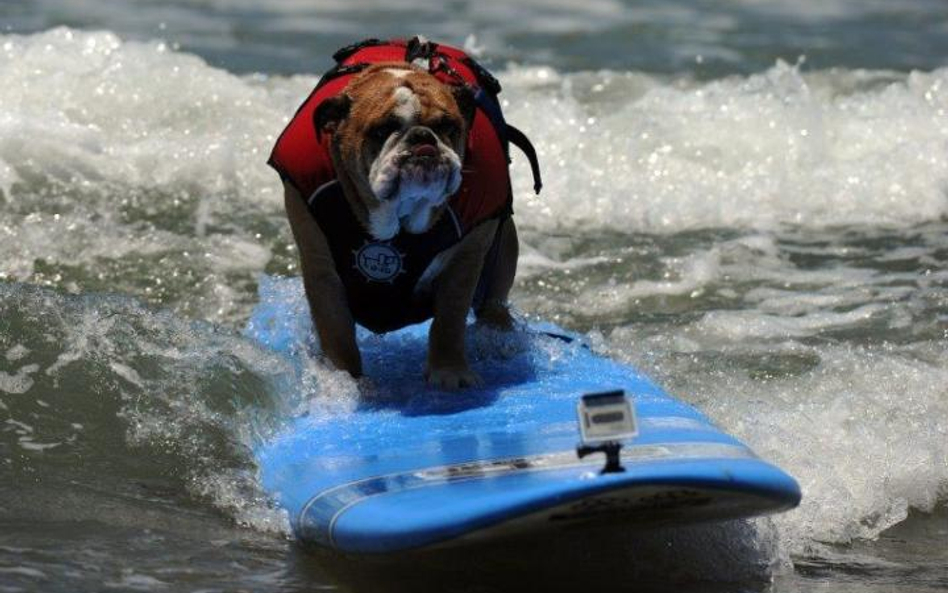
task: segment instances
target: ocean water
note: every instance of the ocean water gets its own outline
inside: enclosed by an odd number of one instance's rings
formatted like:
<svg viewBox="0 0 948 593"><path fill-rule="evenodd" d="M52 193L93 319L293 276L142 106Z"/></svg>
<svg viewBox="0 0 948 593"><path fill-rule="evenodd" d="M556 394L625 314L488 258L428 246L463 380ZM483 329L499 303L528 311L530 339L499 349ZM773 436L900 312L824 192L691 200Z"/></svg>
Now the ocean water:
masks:
<svg viewBox="0 0 948 593"><path fill-rule="evenodd" d="M630 590L815 592L948 591L948 57L948 12L940 0L795 2L778 0L452 2L437 6L416 2L258 0L7 0L0 5L0 591L439 591ZM302 384L283 360L240 337L261 275L299 273L277 177L264 163L274 140L339 46L364 37L418 34L468 47L499 75L507 118L531 136L540 155L546 186L537 198L524 159L515 157L513 172L522 249L513 302L523 316L546 318L586 334L601 353L632 363L798 478L805 494L801 508L773 518L613 537L609 542L567 541L480 550L476 556L429 555L391 563L335 557L297 547L282 514L259 488L250 447L289 417L327 402L352 402L359 385L318 363Z"/></svg>

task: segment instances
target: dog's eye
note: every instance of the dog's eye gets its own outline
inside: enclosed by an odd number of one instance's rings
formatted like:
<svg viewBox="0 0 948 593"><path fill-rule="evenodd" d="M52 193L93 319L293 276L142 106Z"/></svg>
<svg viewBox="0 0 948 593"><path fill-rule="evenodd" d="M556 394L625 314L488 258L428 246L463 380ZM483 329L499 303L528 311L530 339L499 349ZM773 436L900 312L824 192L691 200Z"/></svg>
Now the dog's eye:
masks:
<svg viewBox="0 0 948 593"><path fill-rule="evenodd" d="M396 132L401 128L397 121L386 121L370 129L369 133L372 138L379 142L385 142L389 136Z"/></svg>

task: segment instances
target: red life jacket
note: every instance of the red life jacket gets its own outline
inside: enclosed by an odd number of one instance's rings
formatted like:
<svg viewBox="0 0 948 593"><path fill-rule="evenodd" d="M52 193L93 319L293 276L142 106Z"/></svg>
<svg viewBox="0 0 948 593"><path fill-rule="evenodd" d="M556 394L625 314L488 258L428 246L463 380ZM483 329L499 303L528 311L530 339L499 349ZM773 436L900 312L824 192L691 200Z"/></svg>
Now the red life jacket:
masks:
<svg viewBox="0 0 948 593"><path fill-rule="evenodd" d="M512 197L509 172L509 142L523 149L531 162L535 190L539 193L541 181L535 152L523 133L505 123L497 97L501 87L494 77L460 49L416 39L383 41L372 39L343 48L334 54L336 65L326 73L278 138L268 162L283 178L297 189L327 237L336 268L345 286L350 307L357 322L377 332L392 330L431 317L430 303L420 303L414 296L417 281L436 255L458 241L479 223L512 213ZM339 189L330 155L331 134L317 135L313 116L322 102L343 92L350 80L365 68L375 63L399 61L410 63L418 59L427 60L429 73L445 84L468 86L474 95L477 107L467 140L460 188L448 201L446 213L430 231L413 237L403 231L387 242L375 242L356 222Z"/></svg>
<svg viewBox="0 0 948 593"><path fill-rule="evenodd" d="M336 66L325 74L282 133L272 151L269 163L307 199L322 185L336 178L329 152L330 137L326 135L317 140L313 117L315 110L322 101L341 93L353 76L371 64L389 61L411 61L420 58L429 60L429 72L445 84L455 85L466 84L474 91L478 106L467 142L461 188L448 200L466 231L505 205L509 198L508 140L522 148L530 159L534 175L535 189L538 193L541 185L535 153L524 135L505 122L496 96L500 91L500 85L493 76L462 51L449 46L420 41L415 38L409 41L402 40L382 41L371 39L344 48L335 53Z"/></svg>

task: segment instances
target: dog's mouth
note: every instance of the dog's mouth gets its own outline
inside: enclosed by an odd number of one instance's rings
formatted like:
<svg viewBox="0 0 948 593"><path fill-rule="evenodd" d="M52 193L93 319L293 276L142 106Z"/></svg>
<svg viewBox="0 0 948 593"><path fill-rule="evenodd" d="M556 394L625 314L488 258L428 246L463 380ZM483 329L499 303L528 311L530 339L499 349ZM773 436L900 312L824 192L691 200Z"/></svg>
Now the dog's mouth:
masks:
<svg viewBox="0 0 948 593"><path fill-rule="evenodd" d="M399 174L398 184L403 187L407 185L414 186L418 189L427 186L444 186L450 174L451 160L434 145L423 144L412 148L405 152L399 160Z"/></svg>
<svg viewBox="0 0 948 593"><path fill-rule="evenodd" d="M411 167L425 169L433 169L445 163L446 160L439 149L434 144L420 144L411 148L403 155L402 162L402 168L406 167Z"/></svg>
<svg viewBox="0 0 948 593"><path fill-rule="evenodd" d="M414 146L410 152L412 158L437 158L439 155L439 151L435 145L426 143Z"/></svg>

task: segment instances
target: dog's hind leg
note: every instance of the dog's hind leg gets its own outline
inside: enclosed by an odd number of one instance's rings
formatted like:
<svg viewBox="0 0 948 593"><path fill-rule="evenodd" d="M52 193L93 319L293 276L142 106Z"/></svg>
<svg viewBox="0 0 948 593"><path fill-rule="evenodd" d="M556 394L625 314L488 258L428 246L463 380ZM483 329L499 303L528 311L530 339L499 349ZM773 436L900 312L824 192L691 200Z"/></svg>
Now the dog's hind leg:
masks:
<svg viewBox="0 0 948 593"><path fill-rule="evenodd" d="M491 248L486 256L474 303L474 310L478 322L502 329L511 329L514 323L508 308L508 297L516 274L519 245L516 228L513 218L508 216L499 223Z"/></svg>

